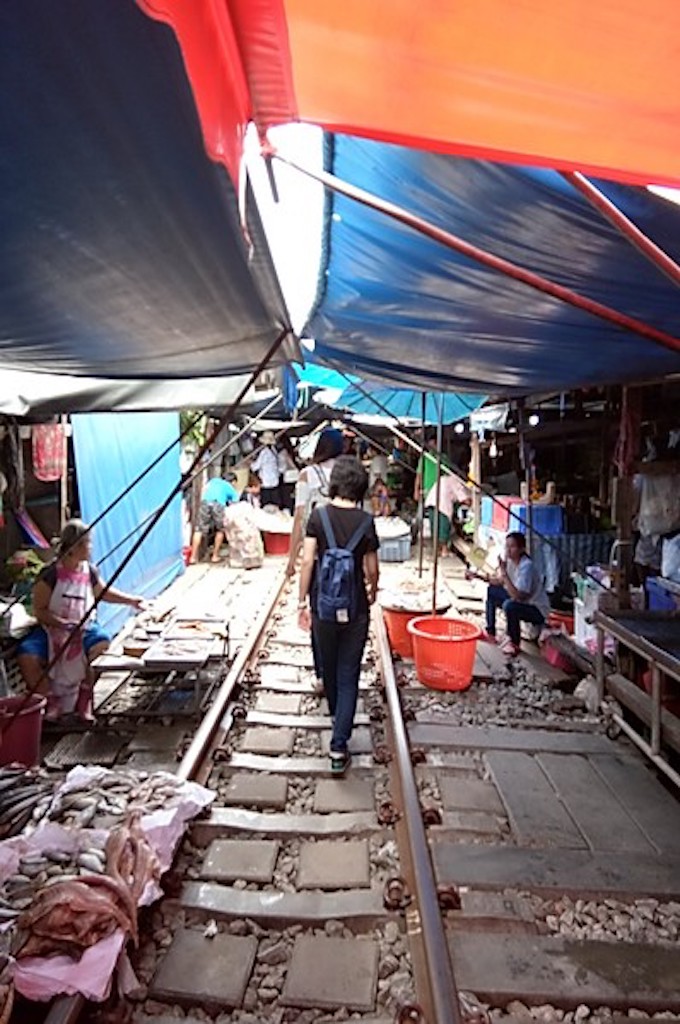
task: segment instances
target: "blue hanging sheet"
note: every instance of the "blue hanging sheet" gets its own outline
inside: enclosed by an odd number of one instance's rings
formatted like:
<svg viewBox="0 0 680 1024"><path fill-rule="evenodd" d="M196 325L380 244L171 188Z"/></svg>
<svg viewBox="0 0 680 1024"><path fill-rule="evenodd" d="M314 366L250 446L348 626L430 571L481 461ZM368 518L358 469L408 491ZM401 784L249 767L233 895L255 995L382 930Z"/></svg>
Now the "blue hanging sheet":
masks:
<svg viewBox="0 0 680 1024"><path fill-rule="evenodd" d="M94 528L93 559L100 569L104 581L108 581L142 532L150 515L160 506L180 479L179 456L179 418L177 413L101 413L73 415L72 419L74 448L82 517L89 524L152 462L175 440L175 445L151 472L125 496L122 501ZM182 497L178 494L115 583L116 588L148 598L156 597L183 570L182 551ZM98 619L111 634L118 631L131 612L127 606L103 603L98 608Z"/></svg>

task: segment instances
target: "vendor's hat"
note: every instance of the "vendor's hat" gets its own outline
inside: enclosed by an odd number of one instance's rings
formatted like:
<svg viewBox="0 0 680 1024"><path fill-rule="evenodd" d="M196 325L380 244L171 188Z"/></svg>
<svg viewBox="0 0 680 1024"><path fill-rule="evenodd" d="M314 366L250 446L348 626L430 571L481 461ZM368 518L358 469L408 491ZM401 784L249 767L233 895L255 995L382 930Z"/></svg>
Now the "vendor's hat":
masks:
<svg viewBox="0 0 680 1024"><path fill-rule="evenodd" d="M265 430L261 436L261 440L262 444L267 445L274 445L276 442L276 440L274 432L270 430Z"/></svg>

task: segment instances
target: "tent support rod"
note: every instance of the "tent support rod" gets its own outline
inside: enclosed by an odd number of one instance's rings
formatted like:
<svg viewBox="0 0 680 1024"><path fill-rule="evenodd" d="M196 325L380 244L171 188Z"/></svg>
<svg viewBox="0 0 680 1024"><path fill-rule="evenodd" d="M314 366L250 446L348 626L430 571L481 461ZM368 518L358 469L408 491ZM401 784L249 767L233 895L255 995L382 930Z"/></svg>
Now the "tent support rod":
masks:
<svg viewBox="0 0 680 1024"><path fill-rule="evenodd" d="M667 276L675 285L680 285L680 265L645 234L599 189L587 178L579 172L566 172L560 172L563 178L576 189L626 238L651 262Z"/></svg>
<svg viewBox="0 0 680 1024"><path fill-rule="evenodd" d="M421 396L422 403L421 408L421 441L422 449L420 457L421 467L420 482L418 498L418 508L420 524L418 543L418 577L422 579L423 569L424 545L425 500L424 487L424 477L426 453L426 409L427 395L424 391Z"/></svg>
<svg viewBox="0 0 680 1024"><path fill-rule="evenodd" d="M443 436L443 396L440 392L439 399L439 412L437 428L437 473L435 493L435 505L433 519L433 569L431 614L435 617L437 610L437 594L440 547L439 530L441 513L439 509L441 494L442 460ZM424 471L424 456L423 458L423 473Z"/></svg>
<svg viewBox="0 0 680 1024"><path fill-rule="evenodd" d="M680 352L680 338L659 330L644 322L599 303L502 258L481 249L411 213L402 207L346 182L326 171L315 171L304 167L272 150L271 154L289 166L319 182L329 189L385 214L474 261L497 271L534 289L598 317L619 327L646 338L674 352Z"/></svg>

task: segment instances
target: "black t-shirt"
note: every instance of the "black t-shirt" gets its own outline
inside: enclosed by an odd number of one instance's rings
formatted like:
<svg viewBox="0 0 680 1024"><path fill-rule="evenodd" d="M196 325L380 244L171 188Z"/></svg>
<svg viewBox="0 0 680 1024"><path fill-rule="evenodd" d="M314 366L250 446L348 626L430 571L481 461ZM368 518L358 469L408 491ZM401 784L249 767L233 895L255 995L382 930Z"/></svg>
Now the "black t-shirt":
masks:
<svg viewBox="0 0 680 1024"><path fill-rule="evenodd" d="M372 517L358 508L345 508L328 504L323 506L328 513L337 547L344 547L349 542L357 528L366 520L371 520L354 552L356 575L359 584L358 593L357 612L360 616L368 613L368 603L362 564L365 553L379 550L379 542ZM307 525L306 536L314 538L317 542L317 560L321 559L328 546L318 506L312 511ZM316 603L315 595L316 568L311 585L312 610Z"/></svg>

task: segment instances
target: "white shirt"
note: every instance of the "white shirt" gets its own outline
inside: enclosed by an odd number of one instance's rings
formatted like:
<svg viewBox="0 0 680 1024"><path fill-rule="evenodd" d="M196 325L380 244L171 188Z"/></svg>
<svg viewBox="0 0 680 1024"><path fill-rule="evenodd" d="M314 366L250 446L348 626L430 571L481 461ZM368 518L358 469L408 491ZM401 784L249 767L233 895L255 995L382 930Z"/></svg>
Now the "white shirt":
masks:
<svg viewBox="0 0 680 1024"><path fill-rule="evenodd" d="M252 471L257 474L261 482L262 487L267 488L274 488L278 486L280 477L278 457L275 449L270 446L266 446L260 452L252 464Z"/></svg>

